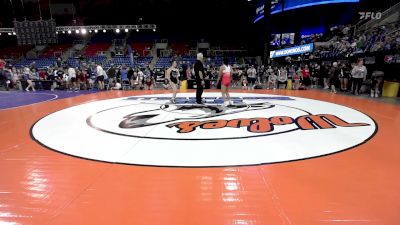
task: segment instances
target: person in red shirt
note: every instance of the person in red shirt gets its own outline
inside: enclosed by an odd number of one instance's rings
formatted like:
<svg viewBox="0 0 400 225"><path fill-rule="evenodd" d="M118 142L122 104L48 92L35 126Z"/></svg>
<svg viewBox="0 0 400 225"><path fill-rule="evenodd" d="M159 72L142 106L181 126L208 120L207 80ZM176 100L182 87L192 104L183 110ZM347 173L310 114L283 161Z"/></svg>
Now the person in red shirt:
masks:
<svg viewBox="0 0 400 225"><path fill-rule="evenodd" d="M45 70L41 70L39 73L39 79L42 80L46 80L47 78L47 72Z"/></svg>
<svg viewBox="0 0 400 225"><path fill-rule="evenodd" d="M5 66L6 66L6 62L2 59L0 59L0 70L4 70Z"/></svg>
<svg viewBox="0 0 400 225"><path fill-rule="evenodd" d="M77 86L84 88L82 89L87 90L87 72L84 70L79 71L78 69L77 74L77 76L79 85Z"/></svg>
<svg viewBox="0 0 400 225"><path fill-rule="evenodd" d="M308 65L305 65L305 66L302 71L303 78L303 82L302 82L305 87L305 89L308 89L311 84L311 78L310 78L311 76L310 71Z"/></svg>

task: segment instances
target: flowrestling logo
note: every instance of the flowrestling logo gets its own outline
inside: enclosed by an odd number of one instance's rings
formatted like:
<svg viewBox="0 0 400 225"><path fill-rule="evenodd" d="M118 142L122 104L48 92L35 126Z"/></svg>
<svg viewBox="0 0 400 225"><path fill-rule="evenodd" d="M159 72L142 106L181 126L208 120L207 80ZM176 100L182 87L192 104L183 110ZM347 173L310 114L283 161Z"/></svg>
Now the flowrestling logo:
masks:
<svg viewBox="0 0 400 225"><path fill-rule="evenodd" d="M369 19L374 20L380 20L382 17L382 13L380 12L359 12L360 18L360 20L365 20Z"/></svg>
<svg viewBox="0 0 400 225"><path fill-rule="evenodd" d="M94 102L73 107L52 114L38 121L32 128L32 136L40 143L48 148L74 156L102 161L136 165L194 167L252 165L299 160L336 153L364 143L374 135L376 126L373 120L361 112L342 106L315 100L283 96L232 93L234 105L225 107L219 93L205 93L205 105L195 105L195 98L189 94L181 94L176 104L169 104L169 95L138 96Z"/></svg>

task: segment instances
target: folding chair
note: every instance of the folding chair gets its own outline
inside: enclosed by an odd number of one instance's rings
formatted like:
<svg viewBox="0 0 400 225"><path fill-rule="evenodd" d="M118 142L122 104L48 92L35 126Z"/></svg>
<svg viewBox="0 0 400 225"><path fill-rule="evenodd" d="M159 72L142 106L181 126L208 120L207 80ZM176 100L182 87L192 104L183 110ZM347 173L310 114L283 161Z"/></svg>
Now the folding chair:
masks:
<svg viewBox="0 0 400 225"><path fill-rule="evenodd" d="M122 81L122 85L121 83L122 87L122 90L128 90L132 87L130 87L130 83L129 80L125 79L123 80Z"/></svg>

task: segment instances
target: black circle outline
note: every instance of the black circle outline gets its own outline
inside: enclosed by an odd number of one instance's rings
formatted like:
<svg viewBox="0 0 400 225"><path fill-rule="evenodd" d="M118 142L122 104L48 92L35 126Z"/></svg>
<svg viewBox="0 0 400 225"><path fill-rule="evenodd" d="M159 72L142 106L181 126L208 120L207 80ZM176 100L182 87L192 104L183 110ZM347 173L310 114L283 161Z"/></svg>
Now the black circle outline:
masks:
<svg viewBox="0 0 400 225"><path fill-rule="evenodd" d="M123 165L128 166L149 167L164 168L187 169L216 168L220 168L243 167L250 167L259 166L280 164L293 162L297 162L314 159L326 157L335 155L352 149L365 144L369 141L375 137L379 130L379 127L376 121L369 115L351 107L346 106L330 102L327 102L328 103L352 109L366 116L371 119L374 123L375 127L375 131L371 135L371 136L366 139L358 144L345 149L330 153L311 157L282 161L277 162L261 163L241 165L234 165L212 166L177 166L159 165L137 164L130 163L112 162L102 160L87 158L79 156L74 155L57 150L45 145L35 138L33 134L33 127L41 120L55 112L50 113L41 118L34 123L30 128L29 133L33 141L34 141L41 146L59 154L69 156L75 158L101 163ZM322 101L317 99L309 98L305 98L294 96L291 97L305 99L309 99L322 102L326 102L327 101ZM85 104L87 103L82 103L84 104L80 104L73 106L73 107Z"/></svg>

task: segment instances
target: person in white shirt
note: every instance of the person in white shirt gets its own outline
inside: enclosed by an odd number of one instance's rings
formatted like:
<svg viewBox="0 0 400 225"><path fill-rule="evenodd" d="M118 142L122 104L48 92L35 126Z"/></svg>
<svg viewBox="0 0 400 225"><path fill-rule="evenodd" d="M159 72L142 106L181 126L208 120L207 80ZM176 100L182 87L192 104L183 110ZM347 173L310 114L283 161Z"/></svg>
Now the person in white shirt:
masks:
<svg viewBox="0 0 400 225"><path fill-rule="evenodd" d="M248 69L247 73L249 86L248 85L248 90L254 90L255 85L257 78L257 72L253 65Z"/></svg>
<svg viewBox="0 0 400 225"><path fill-rule="evenodd" d="M17 90L22 90L22 87L19 76L17 69L14 66L11 71L12 73L12 81L13 85L17 87L19 89Z"/></svg>
<svg viewBox="0 0 400 225"><path fill-rule="evenodd" d="M68 69L69 85L69 89L72 90L78 91L77 85L76 82L77 81L76 78L76 71L73 67L69 67Z"/></svg>
<svg viewBox="0 0 400 225"><path fill-rule="evenodd" d="M362 85L363 81L365 81L366 80L367 70L365 66L363 64L363 59L359 59L357 62L357 64L352 70L351 75L352 73L353 87L353 92L355 95L359 95L360 89Z"/></svg>
<svg viewBox="0 0 400 225"><path fill-rule="evenodd" d="M96 78L97 76L98 86L99 90L104 90L104 76L105 72L100 64L97 64L96 71Z"/></svg>
<svg viewBox="0 0 400 225"><path fill-rule="evenodd" d="M139 68L138 75L139 87L141 90L144 89L144 83L145 81L144 76L145 78L143 71L140 69Z"/></svg>
<svg viewBox="0 0 400 225"><path fill-rule="evenodd" d="M32 81L32 74L29 68L25 67L24 69L23 76L24 80L28 83L28 85L25 90L28 92L29 92L29 88L32 88L33 91L36 91L34 87L34 83Z"/></svg>
<svg viewBox="0 0 400 225"><path fill-rule="evenodd" d="M278 80L278 88L280 88L280 85L283 84L285 85L285 90L287 87L287 82L288 78L287 71L285 67L282 67L279 71L278 70L279 74L277 78Z"/></svg>
<svg viewBox="0 0 400 225"><path fill-rule="evenodd" d="M118 82L116 82L114 86L109 89L114 90L121 90L121 86L122 87L120 83Z"/></svg>

